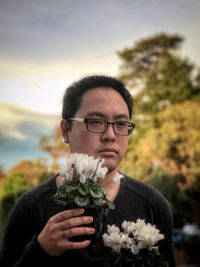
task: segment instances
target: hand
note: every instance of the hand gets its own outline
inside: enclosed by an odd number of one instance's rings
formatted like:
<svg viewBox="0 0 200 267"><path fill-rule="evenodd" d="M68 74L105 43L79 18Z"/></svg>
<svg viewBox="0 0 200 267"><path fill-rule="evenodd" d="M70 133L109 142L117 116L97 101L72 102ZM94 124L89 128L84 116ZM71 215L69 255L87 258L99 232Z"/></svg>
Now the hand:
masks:
<svg viewBox="0 0 200 267"><path fill-rule="evenodd" d="M81 225L90 223L93 221L93 217L89 216L80 216L84 213L84 209L74 209L63 211L51 217L38 237L38 241L41 247L51 256L58 256L67 250L77 249L81 249L87 247L92 241L86 240L79 242L73 242L68 239L74 236L85 235L89 235L94 234L95 230L94 228L81 226Z"/></svg>

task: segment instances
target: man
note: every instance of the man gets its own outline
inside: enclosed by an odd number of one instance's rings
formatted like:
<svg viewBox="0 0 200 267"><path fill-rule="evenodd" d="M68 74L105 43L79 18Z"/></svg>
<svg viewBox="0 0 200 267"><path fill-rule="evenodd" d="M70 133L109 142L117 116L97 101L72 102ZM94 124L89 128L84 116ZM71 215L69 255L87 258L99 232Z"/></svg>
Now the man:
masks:
<svg viewBox="0 0 200 267"><path fill-rule="evenodd" d="M122 82L112 77L98 75L86 77L71 85L66 91L63 100L63 105L61 129L65 143L69 143L70 153L84 153L96 157L105 158L104 166L108 168L106 178L102 180L101 186L108 192L108 198L114 202L116 208L108 213L107 224L120 226L124 220L135 221L139 218L156 226L165 237L160 243L160 251L164 258L169 262L169 266L175 266L172 242L172 216L166 200L154 189L140 182L125 176L115 184L111 179L117 174L119 164L126 154L129 138L134 128L131 118L133 106L132 98ZM103 266L104 262L103 250L96 252L91 249L90 241L74 242L70 241L70 237L82 235L94 235L95 229L84 225L92 222L93 218L89 216L84 216L84 209L75 209L62 211L53 201L51 197L55 194L61 178L57 176L23 195L16 204L11 213L5 234L0 259L0 266L35 266L43 263L47 266L77 266L81 264L89 266ZM104 225L102 233L106 231L106 225Z"/></svg>

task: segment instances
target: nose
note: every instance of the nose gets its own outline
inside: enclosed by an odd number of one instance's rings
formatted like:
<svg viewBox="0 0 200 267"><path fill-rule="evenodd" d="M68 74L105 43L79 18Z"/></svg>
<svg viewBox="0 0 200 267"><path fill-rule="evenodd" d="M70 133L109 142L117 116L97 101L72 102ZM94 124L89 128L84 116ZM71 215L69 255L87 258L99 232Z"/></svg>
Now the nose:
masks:
<svg viewBox="0 0 200 267"><path fill-rule="evenodd" d="M102 137L103 139L112 140L116 139L116 135L114 131L114 124L110 123L109 123L107 127L107 128L103 134L102 132Z"/></svg>

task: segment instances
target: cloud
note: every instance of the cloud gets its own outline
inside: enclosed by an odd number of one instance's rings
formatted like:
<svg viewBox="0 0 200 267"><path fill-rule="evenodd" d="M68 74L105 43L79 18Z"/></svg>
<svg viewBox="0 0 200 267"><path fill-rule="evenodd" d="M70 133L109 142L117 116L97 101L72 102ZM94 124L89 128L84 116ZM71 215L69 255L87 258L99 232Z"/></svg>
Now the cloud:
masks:
<svg viewBox="0 0 200 267"><path fill-rule="evenodd" d="M17 1L9 0L1 0L0 7L0 23L1 27L0 34L0 44L1 58L11 59L39 64L53 62L64 62L68 67L75 62L77 67L84 60L88 59L87 64L93 59L102 58L106 59L112 53L114 57L116 51L140 39L162 31L170 32L174 31L181 34L190 36L188 42L194 44L199 38L198 29L200 4L199 0L193 0L189 1L185 0L168 1L162 0L137 1L127 0L123 1L115 0L108 1L104 0L100 1L62 0L55 1L51 0L21 0ZM192 47L198 49L191 44L188 48ZM117 62L113 60L113 65Z"/></svg>
<svg viewBox="0 0 200 267"><path fill-rule="evenodd" d="M49 160L48 153L42 152L39 146L39 141L42 136L47 136L52 134L54 130L59 124L59 117L55 115L49 115L41 113L28 110L17 106L11 105L0 104L0 109L1 113L0 120L0 148L1 146L0 155L0 165L4 166L7 170L22 160L34 160L41 157Z"/></svg>
<svg viewBox="0 0 200 267"><path fill-rule="evenodd" d="M49 115L27 110L13 105L0 104L1 115L0 120L0 136L4 138L11 139L15 139L19 141L23 141L27 140L36 141L43 135L51 135L54 129L59 123L59 117L54 115Z"/></svg>
<svg viewBox="0 0 200 267"><path fill-rule="evenodd" d="M0 102L7 103L17 104L18 106L22 106L30 110L36 110L41 112L50 114L61 113L62 105L62 99L64 92L65 88L74 80L67 77L60 78L44 79L29 77L21 79L8 79L0 80L0 84L1 92Z"/></svg>

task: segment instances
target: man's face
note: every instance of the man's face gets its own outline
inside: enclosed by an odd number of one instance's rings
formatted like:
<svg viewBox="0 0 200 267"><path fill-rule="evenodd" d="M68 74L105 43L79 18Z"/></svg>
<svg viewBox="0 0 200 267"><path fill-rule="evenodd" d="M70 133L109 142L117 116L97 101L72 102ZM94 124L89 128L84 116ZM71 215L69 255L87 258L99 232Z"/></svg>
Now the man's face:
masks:
<svg viewBox="0 0 200 267"><path fill-rule="evenodd" d="M105 160L104 166L105 166L110 170L108 171L116 170L118 165L123 158L126 152L129 138L125 136L116 135L113 130L113 126L109 125L107 129L104 133L94 133L87 131L86 124L82 122L72 121L72 125L68 133L68 141L70 148L70 153L85 153L91 156L104 158ZM82 99L81 104L74 117L81 118L99 118L104 119L110 122L114 122L120 120L129 121L129 114L127 104L119 93L111 88L99 87L88 91L83 95Z"/></svg>

